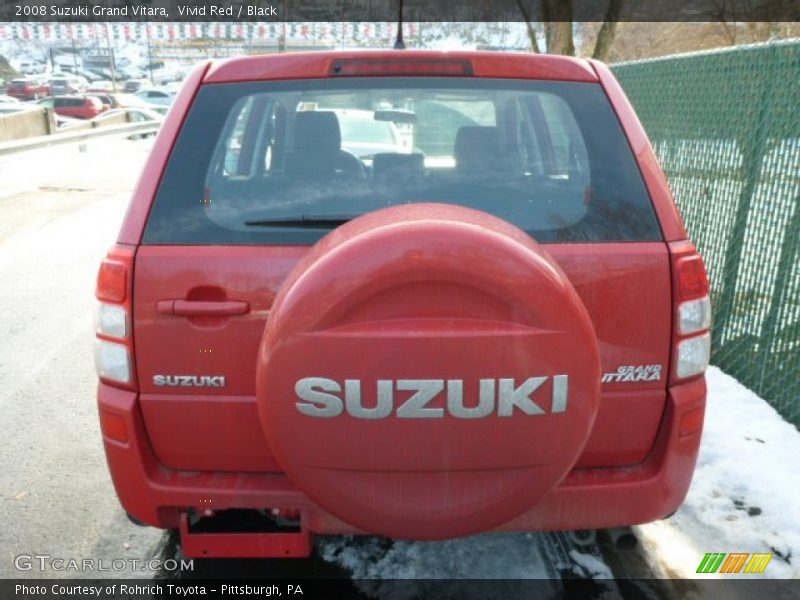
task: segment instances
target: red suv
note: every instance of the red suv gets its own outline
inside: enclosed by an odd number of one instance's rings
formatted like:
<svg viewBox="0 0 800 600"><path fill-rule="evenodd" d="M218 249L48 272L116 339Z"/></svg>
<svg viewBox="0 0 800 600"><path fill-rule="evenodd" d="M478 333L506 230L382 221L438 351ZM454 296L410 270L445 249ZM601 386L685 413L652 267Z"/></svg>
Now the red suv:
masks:
<svg viewBox="0 0 800 600"><path fill-rule="evenodd" d="M552 56L467 52L379 51L260 56L203 64L190 75L160 130L115 245L99 268L96 351L100 419L107 458L118 496L131 518L155 527L179 529L187 556L307 556L313 534L367 533L409 539L447 539L483 532L587 529L643 523L670 515L681 504L692 478L703 424L710 325L709 289L703 262L689 239L642 127L610 70L599 62ZM369 111L373 120L393 124L403 143L356 155L360 129L342 127L339 116L348 110ZM250 529L219 525L261 519Z"/></svg>
<svg viewBox="0 0 800 600"><path fill-rule="evenodd" d="M41 80L36 78L21 78L12 80L8 85L6 94L21 100L36 100L49 94L49 86Z"/></svg>
<svg viewBox="0 0 800 600"><path fill-rule="evenodd" d="M109 106L103 103L101 99L94 96L70 95L64 95L62 96L55 96L41 100L39 104L53 109L56 114L64 116L85 119L90 119L107 110Z"/></svg>

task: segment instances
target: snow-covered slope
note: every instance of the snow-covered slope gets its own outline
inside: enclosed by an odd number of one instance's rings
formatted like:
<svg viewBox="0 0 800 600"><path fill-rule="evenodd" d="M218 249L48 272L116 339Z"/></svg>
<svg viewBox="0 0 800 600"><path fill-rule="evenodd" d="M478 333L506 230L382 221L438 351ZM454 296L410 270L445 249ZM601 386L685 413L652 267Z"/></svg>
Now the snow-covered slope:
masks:
<svg viewBox="0 0 800 600"><path fill-rule="evenodd" d="M800 433L760 397L713 366L707 375L709 391L701 453L686 502L671 519L637 527L637 535L645 544L650 558L663 568L666 574L682 577L698 577L696 570L704 555L709 552L775 553L764 574L753 577L800 578Z"/></svg>

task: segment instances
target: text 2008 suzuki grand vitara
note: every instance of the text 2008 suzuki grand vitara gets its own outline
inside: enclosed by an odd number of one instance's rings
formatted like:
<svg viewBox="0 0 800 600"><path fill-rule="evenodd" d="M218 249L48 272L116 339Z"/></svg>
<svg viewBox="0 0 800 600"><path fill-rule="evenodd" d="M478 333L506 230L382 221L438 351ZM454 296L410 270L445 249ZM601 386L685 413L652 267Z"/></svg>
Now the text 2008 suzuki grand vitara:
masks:
<svg viewBox="0 0 800 600"><path fill-rule="evenodd" d="M115 245L99 268L96 348L99 410L107 458L119 498L132 518L157 527L179 529L187 556L302 556L309 553L311 534L369 533L408 539L447 539L478 532L584 529L648 522L674 512L687 492L697 455L703 419L710 318L706 270L688 238L644 131L610 70L598 62L548 56L462 52L380 51L261 56L204 64L189 76L158 135ZM204 525L221 515L264 515L274 526L212 531Z"/></svg>

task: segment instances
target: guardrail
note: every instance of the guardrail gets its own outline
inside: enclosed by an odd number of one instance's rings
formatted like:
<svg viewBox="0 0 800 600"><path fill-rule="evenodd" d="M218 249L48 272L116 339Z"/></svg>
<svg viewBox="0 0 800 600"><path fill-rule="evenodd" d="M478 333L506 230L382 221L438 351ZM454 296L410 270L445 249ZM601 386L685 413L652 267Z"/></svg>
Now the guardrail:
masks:
<svg viewBox="0 0 800 600"><path fill-rule="evenodd" d="M0 143L0 156L6 156L24 152L38 150L53 146L79 143L93 140L97 138L139 133L154 133L158 131L160 124L152 122L141 122L128 124L107 126L73 132L56 133L50 135L34 137Z"/></svg>

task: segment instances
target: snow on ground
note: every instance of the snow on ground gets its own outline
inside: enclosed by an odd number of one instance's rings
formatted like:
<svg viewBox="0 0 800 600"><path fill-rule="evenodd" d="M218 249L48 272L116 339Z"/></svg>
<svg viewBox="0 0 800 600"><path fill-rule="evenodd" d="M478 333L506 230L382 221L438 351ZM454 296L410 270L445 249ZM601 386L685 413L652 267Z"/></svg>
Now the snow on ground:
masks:
<svg viewBox="0 0 800 600"><path fill-rule="evenodd" d="M379 538L369 538L366 544L354 544L351 536L322 538L319 549L323 559L337 563L353 572L355 578L390 578L413 579L442 578L449 579L470 578L483 579L506 578L524 579L529 578L547 578L547 570L532 534L489 534L461 539L436 542L415 542L401 541L393 542Z"/></svg>
<svg viewBox="0 0 800 600"><path fill-rule="evenodd" d="M349 571L356 586L365 596L390 600L462 600L468 598L486 600L531 597L561 599L566 595L564 580L581 580L586 599L615 600L621 598L610 568L603 562L598 545L593 544L577 549L562 534L544 533L492 533L455 540L432 542L393 541L386 538L366 536L328 536L316 538L316 547L321 558ZM464 586L458 584L457 580L464 580Z"/></svg>
<svg viewBox="0 0 800 600"><path fill-rule="evenodd" d="M637 527L635 532L644 543L650 557L669 575L676 577L714 577L709 575L697 575L696 570L706 552L775 553L764 574L751 577L800 578L800 432L782 419L771 406L731 377L712 366L707 375L709 391L701 453L686 502L671 519ZM741 574L720 577L745 577Z"/></svg>
<svg viewBox="0 0 800 600"><path fill-rule="evenodd" d="M571 549L570 556L574 563L585 570L585 572L589 573L593 579L612 579L613 575L609 567L597 557L590 554Z"/></svg>

